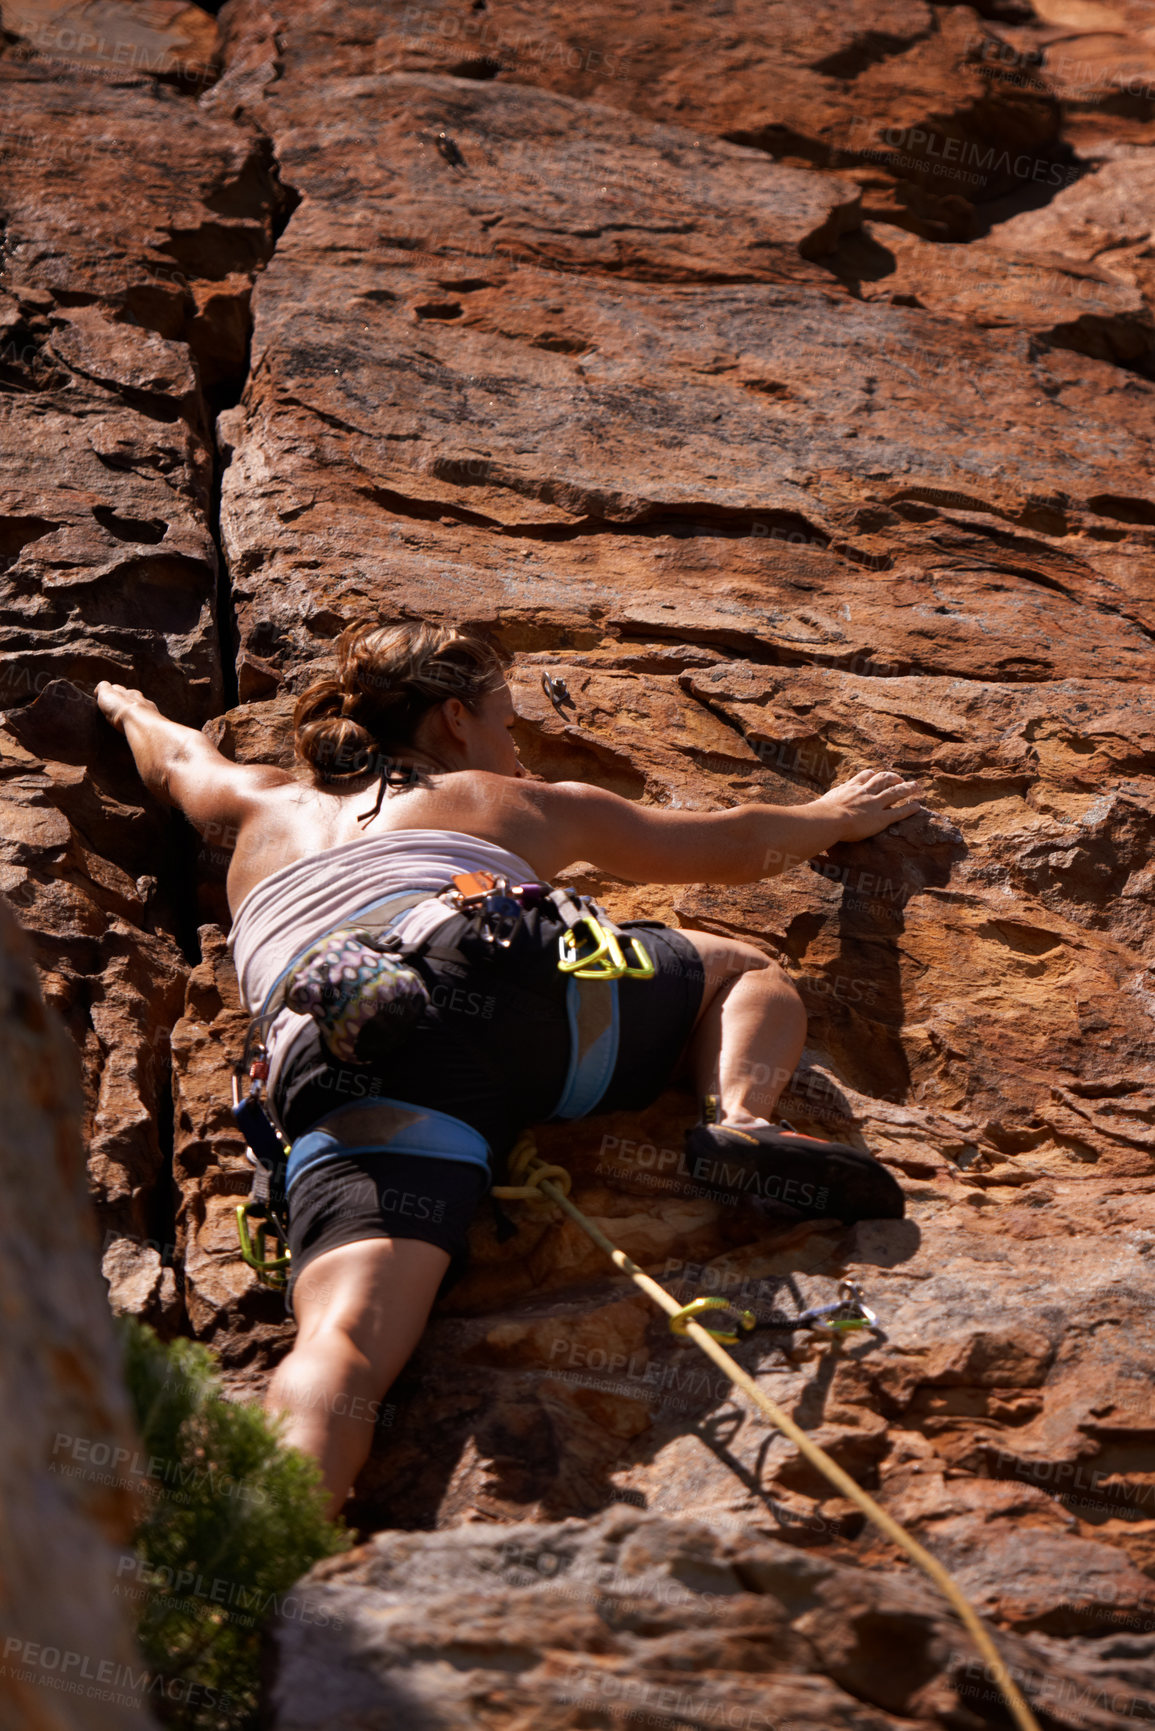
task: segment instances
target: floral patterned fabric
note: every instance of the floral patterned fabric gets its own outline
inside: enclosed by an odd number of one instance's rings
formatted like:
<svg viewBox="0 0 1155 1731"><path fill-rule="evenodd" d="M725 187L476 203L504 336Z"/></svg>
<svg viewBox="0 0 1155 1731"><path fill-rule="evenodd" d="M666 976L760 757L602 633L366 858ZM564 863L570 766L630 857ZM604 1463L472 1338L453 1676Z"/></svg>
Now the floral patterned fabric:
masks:
<svg viewBox="0 0 1155 1731"><path fill-rule="evenodd" d="M303 957L286 992L286 1004L296 1012L310 1015L320 1027L322 1039L334 1058L347 1063L365 1063L380 1059L409 1031L422 1014L430 998L424 982L414 969L377 946L367 934L351 927L330 933Z"/></svg>

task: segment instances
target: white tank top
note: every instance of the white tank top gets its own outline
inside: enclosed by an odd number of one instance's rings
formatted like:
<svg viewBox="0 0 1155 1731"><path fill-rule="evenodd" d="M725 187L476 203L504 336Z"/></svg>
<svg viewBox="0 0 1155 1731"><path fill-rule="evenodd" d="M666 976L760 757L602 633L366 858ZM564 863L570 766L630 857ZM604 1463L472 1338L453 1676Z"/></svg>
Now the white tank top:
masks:
<svg viewBox="0 0 1155 1731"><path fill-rule="evenodd" d="M238 977L242 1002L255 1015L274 984L293 959L313 942L371 904L401 891L427 890L432 894L446 888L455 874L483 869L516 883L537 881L537 874L527 862L490 842L458 832L429 829L406 829L358 839L296 860L265 878L246 895L234 917L228 939ZM311 1017L282 1008L265 1037L270 1059L285 1055L296 1034L317 1029ZM426 910L420 905L403 914L394 929L401 937L418 937ZM281 1065L271 1062L270 1084Z"/></svg>

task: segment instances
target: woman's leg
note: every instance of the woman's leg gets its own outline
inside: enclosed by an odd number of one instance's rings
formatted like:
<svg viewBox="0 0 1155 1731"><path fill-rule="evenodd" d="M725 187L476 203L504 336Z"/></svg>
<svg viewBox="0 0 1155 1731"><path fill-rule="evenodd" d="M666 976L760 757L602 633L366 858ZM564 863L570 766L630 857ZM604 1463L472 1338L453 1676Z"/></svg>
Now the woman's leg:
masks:
<svg viewBox="0 0 1155 1731"><path fill-rule="evenodd" d="M771 1126L769 1118L802 1053L807 1017L795 986L783 969L751 946L703 933L683 932L700 954L706 974L703 1002L687 1050L700 1090L721 1094L722 1126L699 1124L689 1130L686 1144L693 1177L701 1186L701 1193L727 1205L746 1199L789 1211L789 1217L842 1221L903 1218L905 1204L901 1187L887 1169L865 1151Z"/></svg>
<svg viewBox="0 0 1155 1731"><path fill-rule="evenodd" d="M684 930L680 933L699 952L706 974L703 997L687 1052L697 1092L718 1094L723 1124L764 1124L795 1069L802 1052L806 1031L806 1013L796 987L782 968L751 945L702 932Z"/></svg>
<svg viewBox="0 0 1155 1731"><path fill-rule="evenodd" d="M378 1238L348 1244L320 1254L305 1267L294 1285L293 1304L298 1326L297 1341L272 1378L265 1401L266 1411L287 1415L285 1441L318 1459L329 1495L328 1513L333 1517L344 1504L353 1480L370 1453L379 1403L417 1345L451 1257L445 1250L422 1240Z"/></svg>

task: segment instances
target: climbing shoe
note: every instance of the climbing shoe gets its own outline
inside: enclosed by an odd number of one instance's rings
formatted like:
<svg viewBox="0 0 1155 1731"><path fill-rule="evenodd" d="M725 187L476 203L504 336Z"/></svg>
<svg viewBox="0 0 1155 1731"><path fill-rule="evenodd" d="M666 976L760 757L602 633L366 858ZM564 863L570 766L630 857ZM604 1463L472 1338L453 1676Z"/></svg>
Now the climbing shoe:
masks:
<svg viewBox="0 0 1155 1731"><path fill-rule="evenodd" d="M686 1134L686 1164L693 1183L715 1200L732 1203L742 1200L794 1210L799 1218L833 1218L847 1224L870 1219L896 1219L904 1217L904 1192L890 1172L871 1156L849 1146L805 1136L784 1125L742 1127L700 1123Z"/></svg>

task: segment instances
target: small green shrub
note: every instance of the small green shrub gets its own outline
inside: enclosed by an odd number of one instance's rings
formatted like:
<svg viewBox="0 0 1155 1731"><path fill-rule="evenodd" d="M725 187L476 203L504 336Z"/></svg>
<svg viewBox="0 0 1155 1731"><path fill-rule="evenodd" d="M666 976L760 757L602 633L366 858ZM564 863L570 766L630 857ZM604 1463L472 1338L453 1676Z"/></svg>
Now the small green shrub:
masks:
<svg viewBox="0 0 1155 1731"><path fill-rule="evenodd" d="M136 1570L121 1575L120 1591L131 1591L138 1607L137 1635L142 1658L164 1687L149 1690L149 1704L160 1719L185 1731L237 1731L255 1720L261 1625L282 1606L285 1594L316 1560L348 1548L352 1540L343 1527L326 1520L319 1469L309 1457L280 1443L277 1425L258 1407L224 1399L214 1359L205 1347L181 1338L167 1345L134 1318L121 1320L126 1377L146 1458L152 1505L135 1532Z"/></svg>

